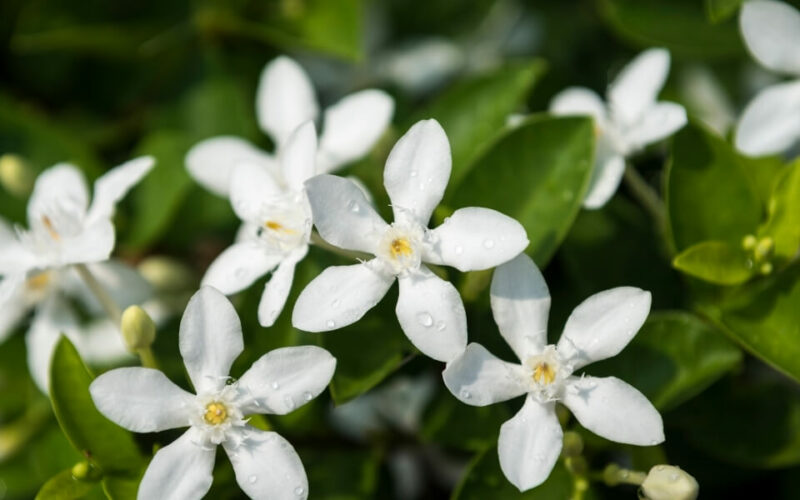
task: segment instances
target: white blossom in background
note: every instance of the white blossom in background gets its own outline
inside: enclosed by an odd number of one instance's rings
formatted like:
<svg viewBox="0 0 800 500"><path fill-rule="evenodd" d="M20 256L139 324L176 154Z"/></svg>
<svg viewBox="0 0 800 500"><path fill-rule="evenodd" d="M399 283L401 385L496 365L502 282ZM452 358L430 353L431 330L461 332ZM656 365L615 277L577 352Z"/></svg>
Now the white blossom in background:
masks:
<svg viewBox="0 0 800 500"><path fill-rule="evenodd" d="M191 176L207 189L220 196L228 196L234 167L242 161L270 172L278 171L277 162L295 130L306 121L317 121L319 110L312 85L303 68L289 57L281 56L267 64L261 75L256 98L256 113L260 128L274 140L275 150L273 154L262 151L243 139L230 136L214 137L198 143L186 155L186 166ZM346 96L323 112L322 127L316 164L318 172L331 172L364 156L383 134L390 123L394 109L393 99L380 89L366 89Z"/></svg>
<svg viewBox="0 0 800 500"><path fill-rule="evenodd" d="M308 498L308 480L301 461L291 444L275 432L263 431L248 425L246 417L253 414L286 414L310 401L325 389L334 374L336 360L325 350L315 346L285 347L264 354L237 382L228 377L231 365L244 349L240 321L232 305L223 294L211 287L203 287L190 300L180 324L179 347L187 371L197 393L191 394L171 382L160 370L136 367L114 369L98 377L90 386L92 398L98 410L115 423L134 432L157 432L173 428L190 427L182 436L156 453L144 474L138 492L138 499L168 498L185 500L202 498L211 487L217 445L222 445L233 466L237 482L250 498L303 499Z"/></svg>
<svg viewBox="0 0 800 500"><path fill-rule="evenodd" d="M623 177L626 159L646 146L666 138L687 124L686 112L682 106L676 103L656 100L667 78L670 64L670 53L664 49L650 49L641 53L626 66L608 87L606 104L593 90L579 87L568 88L554 97L550 104L550 111L557 115L588 115L594 118L597 137L594 166L589 188L583 206L588 209L599 209L614 195Z"/></svg>
<svg viewBox="0 0 800 500"><path fill-rule="evenodd" d="M411 342L425 355L441 361L449 361L464 349L467 337L465 308L455 287L432 272L424 263L449 265L461 271L488 269L511 259L525 248L528 242L524 228L514 219L490 209L469 207L457 210L440 226L432 230L427 227L431 215L443 196L451 171L450 146L445 132L434 119L417 122L397 143L387 159L384 175L384 184L390 198L395 221L390 225L382 219L353 182L333 175L320 175L307 180L306 185L315 224L322 238L339 248L371 254L374 258L354 265L329 267L305 288L296 302L292 320L295 327L307 331L328 331L354 323L381 300L396 279L399 283L399 295L396 311L401 327Z"/></svg>
<svg viewBox="0 0 800 500"><path fill-rule="evenodd" d="M800 139L800 78L800 39L800 12L786 3L768 0L756 0L744 3L740 15L740 27L746 46L755 59L764 67L775 72L792 76L794 80L769 86L758 93L746 107L739 121L735 139L736 148L743 153L754 156L779 153L788 149Z"/></svg>
<svg viewBox="0 0 800 500"><path fill-rule="evenodd" d="M135 271L119 262L108 260L116 242L112 217L116 203L153 168L154 160L150 157L140 157L111 170L96 180L91 206L84 176L76 167L61 163L45 171L37 178L27 209L29 230L18 228L14 232L6 222L0 221L0 306L0 341L4 340L33 308L35 315L26 337L28 364L34 380L43 391L47 391L47 375L50 357L61 331L68 336L89 362L114 362L128 355L114 324L108 319L97 320L82 326L65 301L65 296L72 296L81 300L91 312L100 312L99 306L70 265L85 264L122 307L144 301L150 293L150 288Z"/></svg>
<svg viewBox="0 0 800 500"><path fill-rule="evenodd" d="M547 326L550 298L546 283L531 259L523 254L496 269L491 286L491 308L500 332L519 359L519 364L502 361L491 354L481 345L472 342L459 357L449 362L443 373L444 382L453 395L466 404L483 406L526 395L524 404L516 415L501 426L498 444L500 464L506 477L521 491L536 487L547 479L561 451L563 434L555 411L557 401L568 407L583 427L607 439L622 443L647 446L658 444L664 440L662 419L657 410L637 389L614 377L575 376L575 372L589 363L616 356L636 334L648 315L651 301L650 293L637 288L627 287L614 288L591 296L574 310L568 319L559 343L547 346Z"/></svg>

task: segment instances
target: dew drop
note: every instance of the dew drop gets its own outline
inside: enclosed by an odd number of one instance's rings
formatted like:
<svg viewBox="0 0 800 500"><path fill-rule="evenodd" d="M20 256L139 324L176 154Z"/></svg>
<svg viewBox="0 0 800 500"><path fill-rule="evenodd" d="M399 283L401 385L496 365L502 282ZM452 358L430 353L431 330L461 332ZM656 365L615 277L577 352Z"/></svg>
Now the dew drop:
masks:
<svg viewBox="0 0 800 500"><path fill-rule="evenodd" d="M437 331L441 331L445 330L446 327L446 323L442 320L441 320L436 323L436 327Z"/></svg>
<svg viewBox="0 0 800 500"><path fill-rule="evenodd" d="M425 327L429 327L433 325L434 321L432 316L428 313L426 312L422 312L417 315L417 319L420 324Z"/></svg>
<svg viewBox="0 0 800 500"><path fill-rule="evenodd" d="M326 325L329 328L334 328L336 324L335 321L331 320L327 320Z"/></svg>
<svg viewBox="0 0 800 500"><path fill-rule="evenodd" d="M278 382L277 381L273 381L271 385L272 389L276 390L279 389L280 386Z"/></svg>
<svg viewBox="0 0 800 500"><path fill-rule="evenodd" d="M470 392L465 389L462 389L459 394L464 399L470 399L471 397L472 396Z"/></svg>
<svg viewBox="0 0 800 500"><path fill-rule="evenodd" d="M454 249L455 253L458 255L464 254L463 253L464 250L462 245L457 245Z"/></svg>
<svg viewBox="0 0 800 500"><path fill-rule="evenodd" d="M340 300L338 299L334 299L331 303L331 307L336 308L340 305Z"/></svg>
<svg viewBox="0 0 800 500"><path fill-rule="evenodd" d="M305 489L303 487L299 486L294 489L294 491L295 495L300 496L301 496L305 493Z"/></svg>
<svg viewBox="0 0 800 500"><path fill-rule="evenodd" d="M669 476L669 480L673 482L677 481L679 477L677 473L674 473Z"/></svg>
<svg viewBox="0 0 800 500"><path fill-rule="evenodd" d="M659 442L658 440L654 439L653 438L650 442L650 445L653 446L657 445Z"/></svg>
<svg viewBox="0 0 800 500"><path fill-rule="evenodd" d="M283 398L285 406L291 410L295 408L295 404L292 398L288 395L287 395Z"/></svg>
<svg viewBox="0 0 800 500"><path fill-rule="evenodd" d="M307 401L311 401L313 398L313 394L307 391L303 393L303 398Z"/></svg>
<svg viewBox="0 0 800 500"><path fill-rule="evenodd" d="M417 177L418 173L416 170L412 170L410 173L410 176L413 177Z"/></svg>
<svg viewBox="0 0 800 500"><path fill-rule="evenodd" d="M354 200L350 200L347 205L348 208L351 212L358 213L360 210L359 204Z"/></svg>
<svg viewBox="0 0 800 500"><path fill-rule="evenodd" d="M493 248L495 245L495 244L494 240L490 239L485 239L483 242L483 244L484 248L489 249Z"/></svg>
<svg viewBox="0 0 800 500"><path fill-rule="evenodd" d="M253 484L257 482L258 478L256 475L250 475L248 478L248 482L251 484Z"/></svg>

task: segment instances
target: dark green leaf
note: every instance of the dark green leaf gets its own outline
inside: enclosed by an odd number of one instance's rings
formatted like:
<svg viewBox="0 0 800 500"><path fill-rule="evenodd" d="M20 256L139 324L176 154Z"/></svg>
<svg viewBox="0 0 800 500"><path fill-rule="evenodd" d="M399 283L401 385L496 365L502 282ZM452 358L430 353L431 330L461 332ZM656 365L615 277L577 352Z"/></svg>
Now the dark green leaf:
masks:
<svg viewBox="0 0 800 500"><path fill-rule="evenodd" d="M691 246L676 256L673 262L674 267L685 273L712 283L722 285L735 285L743 283L750 279L754 274L752 256L740 246L723 241L705 241Z"/></svg>
<svg viewBox="0 0 800 500"><path fill-rule="evenodd" d="M379 463L376 454L359 450L343 449L322 449L300 448L298 452L308 473L310 498L318 497L339 500L357 500L374 497L378 481Z"/></svg>
<svg viewBox="0 0 800 500"><path fill-rule="evenodd" d="M103 491L110 500L136 500L139 485L141 478L137 477L131 478L115 476L105 476L102 481Z"/></svg>
<svg viewBox="0 0 800 500"><path fill-rule="evenodd" d="M76 500L88 498L100 499L104 498L99 482L95 481L85 481L76 479L72 474L71 468L61 472L53 477L45 483L36 496L36 500Z"/></svg>
<svg viewBox="0 0 800 500"><path fill-rule="evenodd" d="M498 404L481 407L474 407L465 405L460 402L447 391L443 390L426 414L421 434L426 441L458 449L477 451L485 449L492 446L497 442L500 426L513 416L506 405Z"/></svg>
<svg viewBox="0 0 800 500"><path fill-rule="evenodd" d="M708 19L713 23L718 23L726 20L732 16L737 12L743 1L744 0L705 0L705 8Z"/></svg>

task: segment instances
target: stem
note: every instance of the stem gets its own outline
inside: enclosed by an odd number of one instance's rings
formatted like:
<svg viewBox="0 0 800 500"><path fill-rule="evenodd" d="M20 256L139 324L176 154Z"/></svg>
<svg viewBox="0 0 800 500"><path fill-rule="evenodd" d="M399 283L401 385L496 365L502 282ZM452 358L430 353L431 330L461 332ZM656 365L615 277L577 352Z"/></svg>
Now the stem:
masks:
<svg viewBox="0 0 800 500"><path fill-rule="evenodd" d="M310 243L318 247L338 255L356 260L369 260L373 257L366 253L346 250L333 245L324 240L316 231L312 231L310 238Z"/></svg>
<svg viewBox="0 0 800 500"><path fill-rule="evenodd" d="M159 369L158 364L151 348L148 347L143 349L138 349L137 353L140 359L142 366L148 368Z"/></svg>
<svg viewBox="0 0 800 500"><path fill-rule="evenodd" d="M84 264L75 264L75 268L87 285L90 290L96 298L108 316L119 328L121 321L122 311L113 299Z"/></svg>
<svg viewBox="0 0 800 500"><path fill-rule="evenodd" d="M632 166L627 166L624 172L624 180L633 195L641 204L654 220L662 231L666 229L666 211L660 198L653 188L646 182Z"/></svg>

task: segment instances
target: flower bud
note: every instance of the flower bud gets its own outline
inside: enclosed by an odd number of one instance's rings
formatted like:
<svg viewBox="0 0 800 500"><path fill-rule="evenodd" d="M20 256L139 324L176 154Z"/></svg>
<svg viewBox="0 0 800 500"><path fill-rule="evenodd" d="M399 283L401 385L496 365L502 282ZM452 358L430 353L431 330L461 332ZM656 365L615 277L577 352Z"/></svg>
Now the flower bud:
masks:
<svg viewBox="0 0 800 500"><path fill-rule="evenodd" d="M644 498L650 500L694 500L698 497L699 486L694 477L676 466L664 465L657 465L651 469L641 486L641 492Z"/></svg>
<svg viewBox="0 0 800 500"><path fill-rule="evenodd" d="M29 166L25 163L21 157L11 154L5 154L0 157L0 183L7 191L16 196L21 197L27 196L32 190L35 179L35 175Z"/></svg>
<svg viewBox="0 0 800 500"><path fill-rule="evenodd" d="M141 307L135 305L127 308L124 312L121 319L121 331L127 347L132 352L138 352L139 350L149 348L155 339L156 329L154 322L150 317Z"/></svg>
<svg viewBox="0 0 800 500"><path fill-rule="evenodd" d="M743 249L750 251L754 250L758 243L757 238L753 235L746 235L742 240L741 244Z"/></svg>
<svg viewBox="0 0 800 500"><path fill-rule="evenodd" d="M575 456L579 456L583 451L583 438L577 433L572 431L564 432L563 439L562 455L566 457Z"/></svg>
<svg viewBox="0 0 800 500"><path fill-rule="evenodd" d="M141 275L159 291L178 291L193 288L195 287L195 281L191 271L186 265L175 259L162 256L154 256L143 260L137 267Z"/></svg>

